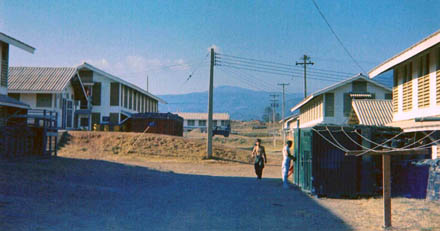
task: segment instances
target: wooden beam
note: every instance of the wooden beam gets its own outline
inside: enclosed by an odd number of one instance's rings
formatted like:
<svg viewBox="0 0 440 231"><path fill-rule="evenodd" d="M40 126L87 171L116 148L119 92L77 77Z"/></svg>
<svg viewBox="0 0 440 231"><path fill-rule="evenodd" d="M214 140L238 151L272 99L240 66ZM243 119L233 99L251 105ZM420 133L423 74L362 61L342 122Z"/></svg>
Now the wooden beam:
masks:
<svg viewBox="0 0 440 231"><path fill-rule="evenodd" d="M391 176L390 171L391 167L390 164L391 160L391 156L389 155L382 155L383 178L383 192L384 224L384 228L388 228L392 226L391 219Z"/></svg>
<svg viewBox="0 0 440 231"><path fill-rule="evenodd" d="M419 150L403 150L405 151L399 150L381 150L369 151L365 152L365 150L353 151L346 152L345 156L350 156L369 155L388 155L386 156L395 155L426 155L431 153L430 151L432 150L428 149L421 149Z"/></svg>

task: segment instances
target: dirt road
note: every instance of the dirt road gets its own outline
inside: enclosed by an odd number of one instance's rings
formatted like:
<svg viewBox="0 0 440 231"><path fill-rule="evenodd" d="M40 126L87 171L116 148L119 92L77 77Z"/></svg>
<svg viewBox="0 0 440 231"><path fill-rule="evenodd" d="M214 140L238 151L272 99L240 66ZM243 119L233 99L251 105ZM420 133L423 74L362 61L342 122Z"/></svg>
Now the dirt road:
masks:
<svg viewBox="0 0 440 231"><path fill-rule="evenodd" d="M270 164L265 168L263 181L257 181L254 175L252 165L233 163L204 161L195 163L168 161L155 162L131 159L96 160L61 157L48 160L34 160L11 162L0 162L0 230L234 230L380 230L381 218L380 207L362 221L351 219L363 209L359 202L353 203L353 200L324 200L313 198L294 188L282 189L280 178L280 156L269 155ZM420 218L415 230L435 224L428 218ZM411 216L421 216L416 211L412 211ZM428 224L421 225L422 220Z"/></svg>

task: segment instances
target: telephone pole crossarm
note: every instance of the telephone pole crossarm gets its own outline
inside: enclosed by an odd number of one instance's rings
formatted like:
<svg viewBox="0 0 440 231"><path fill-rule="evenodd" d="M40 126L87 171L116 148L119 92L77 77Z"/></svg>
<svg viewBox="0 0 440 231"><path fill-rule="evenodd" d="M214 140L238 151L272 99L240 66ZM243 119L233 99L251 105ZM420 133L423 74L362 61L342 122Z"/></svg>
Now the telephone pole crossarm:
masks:
<svg viewBox="0 0 440 231"><path fill-rule="evenodd" d="M302 55L304 56L300 59L304 62L296 62L296 65L303 65L304 69L304 98L308 97L307 96L307 83L306 78L307 74L307 65L314 65L314 63L310 61L310 57L306 55Z"/></svg>

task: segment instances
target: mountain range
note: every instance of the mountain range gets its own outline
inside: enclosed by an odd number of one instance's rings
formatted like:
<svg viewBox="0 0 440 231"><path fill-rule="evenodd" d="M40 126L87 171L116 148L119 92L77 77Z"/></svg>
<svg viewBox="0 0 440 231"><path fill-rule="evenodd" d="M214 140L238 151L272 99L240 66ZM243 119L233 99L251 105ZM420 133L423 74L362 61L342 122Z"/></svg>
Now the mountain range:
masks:
<svg viewBox="0 0 440 231"><path fill-rule="evenodd" d="M277 111L281 114L281 100L282 98L280 92L274 92L258 91L232 86L219 86L214 89L214 113L220 113L224 112L229 113L232 120L262 120L265 108L270 106L270 94L278 94L279 104ZM208 98L208 91L198 92L185 94L171 95L158 95L163 99L169 104L160 104L159 108L159 112L207 112ZM293 94L286 94L286 105L285 116L290 115L290 109L304 98L302 93L295 93Z"/></svg>

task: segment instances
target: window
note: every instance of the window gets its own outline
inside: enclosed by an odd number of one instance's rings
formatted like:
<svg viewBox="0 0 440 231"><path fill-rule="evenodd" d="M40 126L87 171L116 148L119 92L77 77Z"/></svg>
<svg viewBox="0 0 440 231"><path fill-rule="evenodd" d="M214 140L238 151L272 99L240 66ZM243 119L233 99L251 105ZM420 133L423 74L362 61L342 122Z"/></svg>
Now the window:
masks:
<svg viewBox="0 0 440 231"><path fill-rule="evenodd" d="M145 97L142 95L141 94L140 107L140 112L144 112L144 101Z"/></svg>
<svg viewBox="0 0 440 231"><path fill-rule="evenodd" d="M0 86L2 86L7 87L8 79L8 69L9 63L8 65L9 57L9 46L7 43L1 42L0 41L1 49L1 62L0 82Z"/></svg>
<svg viewBox="0 0 440 231"><path fill-rule="evenodd" d="M142 97L141 93L138 93L138 98L137 111L140 112L141 112L141 101Z"/></svg>
<svg viewBox="0 0 440 231"><path fill-rule="evenodd" d="M128 108L128 89L125 85L124 87L124 107L127 108Z"/></svg>
<svg viewBox="0 0 440 231"><path fill-rule="evenodd" d="M36 101L36 106L39 107L45 107L49 108L52 107L52 94L37 94Z"/></svg>
<svg viewBox="0 0 440 231"><path fill-rule="evenodd" d="M206 120L199 120L198 122L199 126L206 126Z"/></svg>
<svg viewBox="0 0 440 231"><path fill-rule="evenodd" d="M101 83L99 82L95 82L92 89L92 105L96 105L97 106L101 105Z"/></svg>
<svg viewBox="0 0 440 231"><path fill-rule="evenodd" d="M226 120L221 120L221 126L227 126L228 125Z"/></svg>
<svg viewBox="0 0 440 231"><path fill-rule="evenodd" d="M110 124L119 124L119 113L110 113L109 116L109 120Z"/></svg>
<svg viewBox="0 0 440 231"><path fill-rule="evenodd" d="M413 89L412 80L412 75L413 71L412 66L413 66L411 61L409 64L405 65L401 71L402 75L403 89L403 98L402 107L403 111L410 111L412 108L412 87Z"/></svg>
<svg viewBox="0 0 440 231"><path fill-rule="evenodd" d="M19 101L20 99L20 94L18 93L8 93L8 96L15 99Z"/></svg>
<svg viewBox="0 0 440 231"><path fill-rule="evenodd" d="M100 124L100 113L92 113L91 120L92 118L92 125L96 124Z"/></svg>
<svg viewBox="0 0 440 231"><path fill-rule="evenodd" d="M352 91L356 93L368 92L367 91L367 82L365 81L356 81L352 82Z"/></svg>
<svg viewBox="0 0 440 231"><path fill-rule="evenodd" d="M390 100L394 97L392 97L392 93L385 93L385 94L384 98L388 100Z"/></svg>
<svg viewBox="0 0 440 231"><path fill-rule="evenodd" d="M110 117L108 116L102 116L102 122L104 123L108 123L110 121Z"/></svg>
<svg viewBox="0 0 440 231"><path fill-rule="evenodd" d="M187 124L188 122L188 126L195 126L195 120L188 120Z"/></svg>
<svg viewBox="0 0 440 231"><path fill-rule="evenodd" d="M80 117L80 126L83 127L88 127L89 125L89 119L87 118L82 117L81 119Z"/></svg>
<svg viewBox="0 0 440 231"><path fill-rule="evenodd" d="M110 83L110 106L119 106L119 83L115 82L111 82L113 83Z"/></svg>
<svg viewBox="0 0 440 231"><path fill-rule="evenodd" d="M132 89L129 89L129 103L128 108L131 109L132 109L133 101L133 93Z"/></svg>
<svg viewBox="0 0 440 231"><path fill-rule="evenodd" d="M393 81L392 98L393 112L396 113L398 112L398 76L399 78L398 71L400 69L395 68L393 71Z"/></svg>
<svg viewBox="0 0 440 231"><path fill-rule="evenodd" d="M439 104L440 104L440 48L438 48L437 57L437 64L436 81L436 103Z"/></svg>
<svg viewBox="0 0 440 231"><path fill-rule="evenodd" d="M325 116L328 117L333 117L334 115L334 93L326 93L325 96Z"/></svg>
<svg viewBox="0 0 440 231"><path fill-rule="evenodd" d="M138 110L137 105L137 100L138 96L137 91L134 91L134 97L132 98L134 98L133 102L134 100L133 106L133 110L136 111Z"/></svg>
<svg viewBox="0 0 440 231"><path fill-rule="evenodd" d="M348 117L350 115L352 108L352 98L350 97L350 93L344 93L344 97L343 112L345 117Z"/></svg>
<svg viewBox="0 0 440 231"><path fill-rule="evenodd" d="M423 74L423 76L419 76L417 80L418 86L418 107L421 108L428 107L429 105L430 98L429 91L430 86L429 81L430 83L429 72L429 54L427 54L421 57L421 65L419 68L420 70Z"/></svg>
<svg viewBox="0 0 440 231"><path fill-rule="evenodd" d="M440 70L440 46L437 50L437 59L436 66L436 70Z"/></svg>

